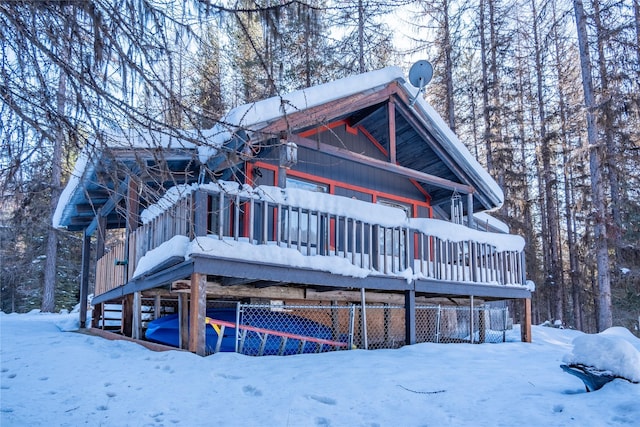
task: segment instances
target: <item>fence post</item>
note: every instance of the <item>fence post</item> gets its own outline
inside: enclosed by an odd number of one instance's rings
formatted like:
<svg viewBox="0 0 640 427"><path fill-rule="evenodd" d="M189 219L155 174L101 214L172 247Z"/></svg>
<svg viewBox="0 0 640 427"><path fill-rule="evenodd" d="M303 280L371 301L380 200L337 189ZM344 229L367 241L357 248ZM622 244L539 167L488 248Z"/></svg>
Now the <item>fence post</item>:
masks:
<svg viewBox="0 0 640 427"><path fill-rule="evenodd" d="M367 331L366 312L365 289L361 287L361 329L363 337L364 349L368 351L368 340Z"/></svg>
<svg viewBox="0 0 640 427"><path fill-rule="evenodd" d="M442 309L440 304L438 304L436 319L436 343L440 343L441 327L441 313Z"/></svg>
<svg viewBox="0 0 640 427"><path fill-rule="evenodd" d="M472 294L470 297L470 318L469 322L470 334L470 343L473 344L474 342L474 297Z"/></svg>
<svg viewBox="0 0 640 427"><path fill-rule="evenodd" d="M235 352L238 353L239 351L239 340L240 336L239 335L239 331L241 307L241 302L237 302L236 307L236 317L235 338Z"/></svg>
<svg viewBox="0 0 640 427"><path fill-rule="evenodd" d="M352 349L354 344L354 330L355 324L354 326L355 320L355 305L351 303L349 314L349 349Z"/></svg>

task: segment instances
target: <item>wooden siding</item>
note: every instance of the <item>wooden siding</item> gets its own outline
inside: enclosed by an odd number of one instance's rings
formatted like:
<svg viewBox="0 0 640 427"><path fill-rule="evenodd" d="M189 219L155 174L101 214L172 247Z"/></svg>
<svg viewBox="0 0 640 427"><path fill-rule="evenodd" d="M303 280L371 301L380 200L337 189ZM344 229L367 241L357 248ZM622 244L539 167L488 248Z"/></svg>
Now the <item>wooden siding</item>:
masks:
<svg viewBox="0 0 640 427"><path fill-rule="evenodd" d="M122 242L113 247L97 261L95 285L95 295L100 295L128 282L127 267L125 263L125 242Z"/></svg>

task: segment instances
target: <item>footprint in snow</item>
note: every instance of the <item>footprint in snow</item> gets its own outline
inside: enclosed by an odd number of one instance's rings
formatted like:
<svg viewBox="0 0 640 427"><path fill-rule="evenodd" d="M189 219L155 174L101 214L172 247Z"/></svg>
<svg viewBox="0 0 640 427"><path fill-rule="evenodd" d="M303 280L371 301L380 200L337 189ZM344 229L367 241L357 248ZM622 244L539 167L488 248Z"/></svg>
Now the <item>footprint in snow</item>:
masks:
<svg viewBox="0 0 640 427"><path fill-rule="evenodd" d="M327 427L331 426L330 420L326 419L328 418L320 417L316 417L315 420L315 425L319 427Z"/></svg>
<svg viewBox="0 0 640 427"><path fill-rule="evenodd" d="M336 405L337 401L334 399L327 397L324 396L308 395L307 398L314 400L327 405Z"/></svg>
<svg viewBox="0 0 640 427"><path fill-rule="evenodd" d="M220 377L226 379L234 380L241 379L242 379L242 377L233 375L223 374L215 374L215 376Z"/></svg>
<svg viewBox="0 0 640 427"><path fill-rule="evenodd" d="M253 396L261 396L262 394L262 392L254 387L252 386L245 386L243 387L243 391L246 395Z"/></svg>

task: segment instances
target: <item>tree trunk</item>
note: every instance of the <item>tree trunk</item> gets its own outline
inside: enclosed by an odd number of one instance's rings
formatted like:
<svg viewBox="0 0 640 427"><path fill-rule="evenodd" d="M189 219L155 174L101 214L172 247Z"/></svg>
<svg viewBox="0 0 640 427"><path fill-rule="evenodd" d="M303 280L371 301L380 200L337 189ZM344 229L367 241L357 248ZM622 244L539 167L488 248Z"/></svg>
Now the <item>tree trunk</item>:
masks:
<svg viewBox="0 0 640 427"><path fill-rule="evenodd" d="M57 274L57 251L58 239L57 230L49 223L49 229L47 234L46 257L43 286L43 292L41 310L44 312L53 312L55 309L55 293ZM52 142L53 146L51 180L50 184L51 188L51 196L49 210L52 219L57 206L61 191L61 170L62 146L65 136L62 126L62 121L60 121L56 131L56 140ZM56 111L59 117L64 117L66 101L66 76L64 71L60 71L56 101Z"/></svg>
<svg viewBox="0 0 640 427"><path fill-rule="evenodd" d="M489 102L489 86L488 67L486 55L487 47L486 37L485 33L486 29L485 18L485 0L480 0L479 19L480 47L481 58L482 86L482 95L483 115L485 131L484 135L486 155L486 166L489 173L495 176L493 156L492 138L491 131L490 107Z"/></svg>
<svg viewBox="0 0 640 427"><path fill-rule="evenodd" d="M445 81L446 89L446 108L449 128L455 133L455 109L453 79L453 66L451 54L452 48L451 36L449 22L449 0L443 0L443 21L444 43L445 73L446 77Z"/></svg>
<svg viewBox="0 0 640 427"><path fill-rule="evenodd" d="M610 201L613 226L609 230L608 235L610 244L613 246L615 253L615 260L621 260L619 243L622 227L623 229L620 205L620 192L619 177L617 165L620 160L619 158L617 142L614 136L614 113L612 110L612 105L614 95L611 91L609 77L607 70L605 55L605 45L604 34L606 31L603 26L600 16L600 6L598 1L593 2L594 12L594 18L596 26L598 57L598 68L600 76L601 91L603 99L599 104L602 112L600 116L603 121L603 129L605 137L606 161L611 201Z"/></svg>
<svg viewBox="0 0 640 427"><path fill-rule="evenodd" d="M359 73L365 73L364 48L364 11L363 0L358 0L358 41L359 69Z"/></svg>
<svg viewBox="0 0 640 427"><path fill-rule="evenodd" d="M601 155L598 145L598 131L595 116L596 105L594 99L591 69L592 65L588 46L586 18L582 0L574 0L574 5L584 94L586 113L592 200L596 257L598 296L598 330L602 331L612 326L610 271L607 236L606 217L606 208L605 204L601 165Z"/></svg>
<svg viewBox="0 0 640 427"><path fill-rule="evenodd" d="M563 320L563 303L564 297L560 255L559 250L559 226L556 203L557 197L555 186L556 178L551 166L551 139L547 133L547 120L543 89L543 78L544 72L542 64L542 57L538 24L538 19L535 0L531 2L535 58L536 92L540 138L540 151L542 163L542 178L544 190L543 196L545 200L544 204L546 213L548 236L549 240L543 244L544 250L548 251L547 279L555 294L554 320Z"/></svg>
<svg viewBox="0 0 640 427"><path fill-rule="evenodd" d="M566 106L564 89L562 85L563 76L562 72L560 41L557 26L554 26L552 35L554 43L555 69L558 82L558 105L560 116L560 121L562 140L562 153L564 188L564 198L565 218L567 233L567 246L569 258L569 278L571 286L571 297L572 319L573 327L578 330L583 330L582 320L581 289L579 278L578 249L576 243L574 214L573 210L575 197L574 192L573 179L569 155L571 149L568 137L569 131L567 107ZM555 3L552 4L553 21L556 22L557 19Z"/></svg>

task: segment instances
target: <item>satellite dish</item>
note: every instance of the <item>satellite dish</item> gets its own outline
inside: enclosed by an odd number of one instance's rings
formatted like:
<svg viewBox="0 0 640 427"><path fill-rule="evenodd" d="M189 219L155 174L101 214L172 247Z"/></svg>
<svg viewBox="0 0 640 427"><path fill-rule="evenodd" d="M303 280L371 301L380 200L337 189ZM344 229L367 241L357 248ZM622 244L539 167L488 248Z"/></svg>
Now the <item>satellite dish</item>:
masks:
<svg viewBox="0 0 640 427"><path fill-rule="evenodd" d="M413 99L410 104L411 107L416 101L418 97L424 90L425 86L429 83L432 78L433 74L433 67L429 61L425 60L420 60L412 65L409 72L409 81L413 86L418 88L418 92Z"/></svg>

